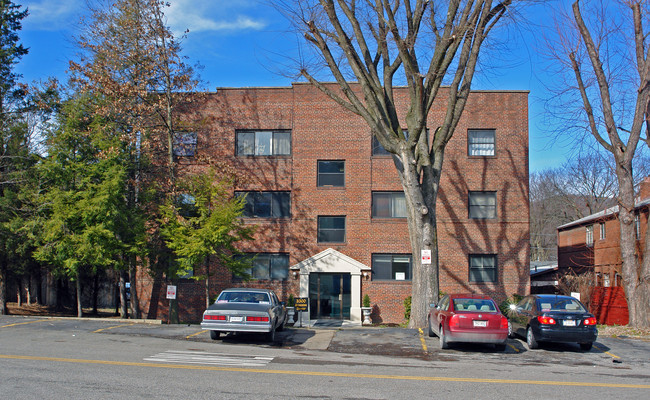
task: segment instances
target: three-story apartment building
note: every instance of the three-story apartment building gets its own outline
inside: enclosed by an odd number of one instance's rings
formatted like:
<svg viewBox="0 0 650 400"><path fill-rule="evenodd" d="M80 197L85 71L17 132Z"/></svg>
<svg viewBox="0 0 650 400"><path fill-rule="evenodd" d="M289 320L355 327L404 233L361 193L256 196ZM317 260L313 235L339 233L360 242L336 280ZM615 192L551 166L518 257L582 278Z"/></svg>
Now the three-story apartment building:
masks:
<svg viewBox="0 0 650 400"><path fill-rule="evenodd" d="M192 112L202 120L197 129L184 137L192 148L179 156L182 172L191 173L205 167L205 159L226 161L245 176L233 189L233 195L248 195L244 216L246 223L258 225L255 241L245 244L242 250L256 256L251 281L244 282L218 266L209 291L214 295L228 286L269 287L284 301L290 296L309 298L310 318L361 319L361 297L369 295L373 309L373 322L400 323L404 320L404 302L411 294L412 256L409 242L404 196L392 157L375 141L365 120L344 109L309 84L295 84L290 87L260 88L224 88L203 97L195 104ZM475 91L471 93L463 116L447 148L437 208L440 262L440 291L487 293L499 301L513 294L529 292L528 112L527 91ZM200 282L176 278L179 320L197 321L205 307L204 288ZM167 318L168 309L163 290L173 279L141 277L141 305L150 318ZM434 131L445 114L445 101L435 102L428 116L428 130ZM396 90L405 111L408 104L407 88Z"/></svg>

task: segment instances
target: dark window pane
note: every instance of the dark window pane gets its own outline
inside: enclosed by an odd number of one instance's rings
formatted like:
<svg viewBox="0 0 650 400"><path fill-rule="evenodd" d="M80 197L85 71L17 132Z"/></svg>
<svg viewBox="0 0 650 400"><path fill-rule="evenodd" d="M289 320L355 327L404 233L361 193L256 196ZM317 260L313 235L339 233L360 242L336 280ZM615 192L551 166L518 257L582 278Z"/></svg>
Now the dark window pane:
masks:
<svg viewBox="0 0 650 400"><path fill-rule="evenodd" d="M173 152L175 156L184 157L189 157L194 156L196 148L197 142L197 136L196 132L174 132L174 143Z"/></svg>
<svg viewBox="0 0 650 400"><path fill-rule="evenodd" d="M405 197L403 192L374 192L373 195L372 214L373 218L406 218L407 214Z"/></svg>
<svg viewBox="0 0 650 400"><path fill-rule="evenodd" d="M372 154L375 155L390 155L390 153L383 147L375 135L372 138L372 146L373 146L372 150Z"/></svg>
<svg viewBox="0 0 650 400"><path fill-rule="evenodd" d="M470 282L497 282L497 260L496 255L470 255L469 260L469 278Z"/></svg>
<svg viewBox="0 0 650 400"><path fill-rule="evenodd" d="M273 155L291 155L291 132L275 132L273 139Z"/></svg>
<svg viewBox="0 0 650 400"><path fill-rule="evenodd" d="M345 242L345 217L318 217L318 242Z"/></svg>
<svg viewBox="0 0 650 400"><path fill-rule="evenodd" d="M275 192L272 196L272 216L276 218L285 218L290 217L290 193L286 192Z"/></svg>
<svg viewBox="0 0 650 400"><path fill-rule="evenodd" d="M275 255L270 259L271 279L276 280L284 280L288 279L289 273L289 255Z"/></svg>
<svg viewBox="0 0 650 400"><path fill-rule="evenodd" d="M332 186L343 187L345 184L345 161L318 161L318 186Z"/></svg>
<svg viewBox="0 0 650 400"><path fill-rule="evenodd" d="M496 218L496 192L469 192L469 218L485 219Z"/></svg>
<svg viewBox="0 0 650 400"><path fill-rule="evenodd" d="M372 259L372 280L411 280L412 263L411 262L411 255L389 254L373 254Z"/></svg>
<svg viewBox="0 0 650 400"><path fill-rule="evenodd" d="M237 155L253 155L255 147L255 132L237 132Z"/></svg>

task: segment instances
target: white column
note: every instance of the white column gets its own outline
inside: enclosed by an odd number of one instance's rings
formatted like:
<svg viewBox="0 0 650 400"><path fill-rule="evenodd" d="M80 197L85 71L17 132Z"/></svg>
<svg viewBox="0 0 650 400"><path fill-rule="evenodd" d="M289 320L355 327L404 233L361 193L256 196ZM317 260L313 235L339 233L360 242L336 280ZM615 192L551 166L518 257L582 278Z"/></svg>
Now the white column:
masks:
<svg viewBox="0 0 650 400"><path fill-rule="evenodd" d="M361 272L352 272L351 275L351 298L350 321L362 321L361 302Z"/></svg>

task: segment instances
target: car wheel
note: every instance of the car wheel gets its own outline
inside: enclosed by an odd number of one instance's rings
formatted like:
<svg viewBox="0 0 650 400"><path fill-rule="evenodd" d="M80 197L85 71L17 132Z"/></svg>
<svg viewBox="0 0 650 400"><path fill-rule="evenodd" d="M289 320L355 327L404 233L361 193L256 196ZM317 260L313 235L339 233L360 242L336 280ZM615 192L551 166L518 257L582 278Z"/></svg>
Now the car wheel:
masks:
<svg viewBox="0 0 650 400"><path fill-rule="evenodd" d="M510 321L508 321L508 338L514 338L515 336L512 325Z"/></svg>
<svg viewBox="0 0 650 400"><path fill-rule="evenodd" d="M500 351L502 352L506 350L506 345L505 343L501 343L499 344L495 344L494 346L496 351Z"/></svg>
<svg viewBox="0 0 650 400"><path fill-rule="evenodd" d="M275 327L272 326L270 331L266 334L267 341L271 342L271 343L275 342Z"/></svg>
<svg viewBox="0 0 650 400"><path fill-rule="evenodd" d="M429 319L428 317L428 335L429 337L433 337L435 334L432 328L431 321L430 317Z"/></svg>
<svg viewBox="0 0 650 400"><path fill-rule="evenodd" d="M581 343L579 344L582 351L588 351L592 349L593 343L589 342L585 343Z"/></svg>
<svg viewBox="0 0 650 400"><path fill-rule="evenodd" d="M443 326L441 325L439 329L439 344L441 349L448 349L449 347L449 345L447 341L446 335L445 335Z"/></svg>
<svg viewBox="0 0 650 400"><path fill-rule="evenodd" d="M219 339L220 335L220 331L211 330L210 332L210 336L212 340L215 340Z"/></svg>
<svg viewBox="0 0 650 400"><path fill-rule="evenodd" d="M535 337L531 327L528 327L526 337L527 344L529 349L537 349L539 346L539 344Z"/></svg>

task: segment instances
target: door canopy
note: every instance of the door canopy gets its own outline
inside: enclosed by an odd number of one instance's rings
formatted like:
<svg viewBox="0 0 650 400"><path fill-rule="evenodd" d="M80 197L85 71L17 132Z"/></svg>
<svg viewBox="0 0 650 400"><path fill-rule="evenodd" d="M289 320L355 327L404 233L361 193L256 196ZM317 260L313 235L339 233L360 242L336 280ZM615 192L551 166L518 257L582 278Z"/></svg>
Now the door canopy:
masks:
<svg viewBox="0 0 650 400"><path fill-rule="evenodd" d="M312 273L349 273L352 275L361 275L363 271L370 271L371 268L336 250L329 248L289 268L292 271L298 271L302 275Z"/></svg>

